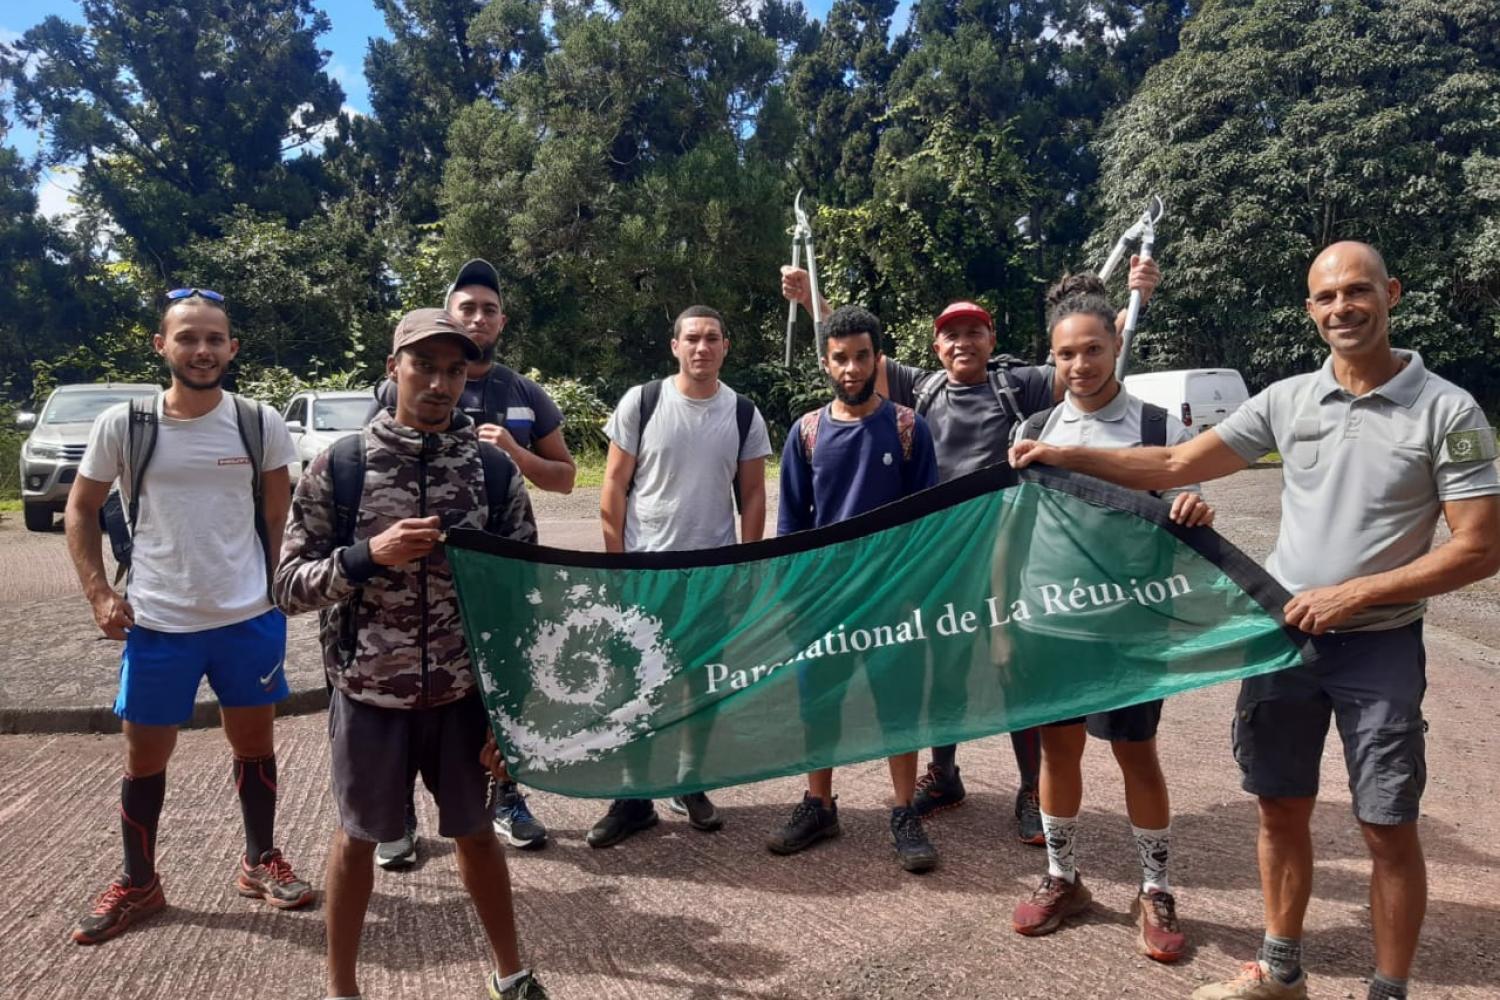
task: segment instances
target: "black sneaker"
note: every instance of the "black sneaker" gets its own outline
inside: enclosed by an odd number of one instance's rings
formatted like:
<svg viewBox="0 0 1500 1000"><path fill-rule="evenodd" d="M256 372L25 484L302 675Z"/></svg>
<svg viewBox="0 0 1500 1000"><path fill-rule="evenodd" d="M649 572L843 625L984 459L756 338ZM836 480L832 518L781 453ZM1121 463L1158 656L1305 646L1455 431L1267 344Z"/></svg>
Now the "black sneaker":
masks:
<svg viewBox="0 0 1500 1000"><path fill-rule="evenodd" d="M821 840L838 836L841 832L838 819L836 799L830 807L824 807L818 797L805 793L802 801L797 804L787 824L767 840L767 847L771 852L786 855L798 852Z"/></svg>
<svg viewBox="0 0 1500 1000"><path fill-rule="evenodd" d="M403 870L411 867L417 861L417 820L414 805L409 803L403 836L396 840L378 843L376 850L376 863L380 868L390 870Z"/></svg>
<svg viewBox="0 0 1500 1000"><path fill-rule="evenodd" d="M669 807L672 812L686 816L692 828L703 832L713 832L722 828L724 821L706 794L702 792L698 792L670 798Z"/></svg>
<svg viewBox="0 0 1500 1000"><path fill-rule="evenodd" d="M912 807L897 807L891 811L891 828L894 846L903 869L913 873L924 873L934 869L938 862L937 852L925 833L920 819Z"/></svg>
<svg viewBox="0 0 1500 1000"><path fill-rule="evenodd" d="M1042 823L1039 802L1039 794L1037 788L1023 786L1018 791L1015 804L1015 816L1017 824L1017 835L1021 843L1036 846L1045 846L1045 836Z"/></svg>
<svg viewBox="0 0 1500 1000"><path fill-rule="evenodd" d="M533 974L528 971L519 982L503 990L499 986L501 978L498 972L492 972L487 981L487 991L491 1000L548 1000L547 994Z"/></svg>
<svg viewBox="0 0 1500 1000"><path fill-rule="evenodd" d="M526 796L520 792L515 782L493 783L491 809L494 832L503 840L512 846L525 850L535 850L544 847L547 841L547 830L531 813L526 802Z"/></svg>
<svg viewBox="0 0 1500 1000"><path fill-rule="evenodd" d="M958 806L964 801L966 794L960 775L960 770L955 764L950 771L936 762L931 762L925 774L918 780L912 802L912 808L919 818L925 818Z"/></svg>
<svg viewBox="0 0 1500 1000"><path fill-rule="evenodd" d="M608 811L590 830L586 836L586 841L591 848L603 848L615 845L632 835L656 825L659 819L651 801L647 799L625 799L612 802Z"/></svg>

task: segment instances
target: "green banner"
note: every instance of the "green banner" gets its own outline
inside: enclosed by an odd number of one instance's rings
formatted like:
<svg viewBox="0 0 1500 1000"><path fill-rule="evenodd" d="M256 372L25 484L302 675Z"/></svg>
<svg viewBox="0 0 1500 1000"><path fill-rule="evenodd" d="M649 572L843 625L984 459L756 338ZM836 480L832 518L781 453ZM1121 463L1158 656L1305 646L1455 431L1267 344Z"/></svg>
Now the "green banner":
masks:
<svg viewBox="0 0 1500 1000"><path fill-rule="evenodd" d="M1263 570L1210 530L1171 525L1164 502L1069 473L995 466L837 525L753 544L689 552L606 555L523 545L473 531L451 532L447 543L470 649L489 711L514 775L533 787L576 796L660 797L785 775L975 738L1141 702L1298 664L1303 635L1284 628L1278 610L1289 597Z"/></svg>

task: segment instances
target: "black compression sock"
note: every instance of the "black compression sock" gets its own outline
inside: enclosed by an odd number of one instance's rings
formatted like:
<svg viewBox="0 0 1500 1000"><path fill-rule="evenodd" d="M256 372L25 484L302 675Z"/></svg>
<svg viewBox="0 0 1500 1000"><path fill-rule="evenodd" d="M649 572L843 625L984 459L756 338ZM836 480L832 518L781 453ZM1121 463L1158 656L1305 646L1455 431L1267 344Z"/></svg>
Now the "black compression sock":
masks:
<svg viewBox="0 0 1500 1000"><path fill-rule="evenodd" d="M149 885L155 877L154 860L159 819L164 800L166 779L164 770L156 774L142 777L123 776L120 811L125 873L132 886L139 888Z"/></svg>
<svg viewBox="0 0 1500 1000"><path fill-rule="evenodd" d="M1011 740L1022 787L1033 789L1038 787L1041 752L1041 737L1039 728L1032 728L1011 733Z"/></svg>
<svg viewBox="0 0 1500 1000"><path fill-rule="evenodd" d="M272 755L258 758L234 758L233 772L246 832L246 858L252 866L258 863L266 852L274 849L274 828L277 788L276 757Z"/></svg>
<svg viewBox="0 0 1500 1000"><path fill-rule="evenodd" d="M932 748L932 762L944 770L946 774L951 774L956 765L956 745L949 745L945 746Z"/></svg>

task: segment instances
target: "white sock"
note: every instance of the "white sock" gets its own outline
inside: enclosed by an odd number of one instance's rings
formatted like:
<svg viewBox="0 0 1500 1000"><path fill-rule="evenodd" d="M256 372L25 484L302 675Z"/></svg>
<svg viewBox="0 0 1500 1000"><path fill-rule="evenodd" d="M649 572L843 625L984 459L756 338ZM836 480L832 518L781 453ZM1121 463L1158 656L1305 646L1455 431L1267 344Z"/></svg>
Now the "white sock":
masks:
<svg viewBox="0 0 1500 1000"><path fill-rule="evenodd" d="M1145 829L1131 825L1138 851L1142 872L1142 891L1157 890L1170 893L1168 874L1170 839L1170 824L1165 828L1157 830Z"/></svg>
<svg viewBox="0 0 1500 1000"><path fill-rule="evenodd" d="M497 990L503 991L515 985L531 973L529 969L523 969L507 977L500 977L498 971L495 973Z"/></svg>
<svg viewBox="0 0 1500 1000"><path fill-rule="evenodd" d="M1074 857L1074 844L1079 816L1067 817L1053 817L1042 811L1041 816L1046 843L1049 875L1059 877L1071 883L1076 880L1076 869Z"/></svg>

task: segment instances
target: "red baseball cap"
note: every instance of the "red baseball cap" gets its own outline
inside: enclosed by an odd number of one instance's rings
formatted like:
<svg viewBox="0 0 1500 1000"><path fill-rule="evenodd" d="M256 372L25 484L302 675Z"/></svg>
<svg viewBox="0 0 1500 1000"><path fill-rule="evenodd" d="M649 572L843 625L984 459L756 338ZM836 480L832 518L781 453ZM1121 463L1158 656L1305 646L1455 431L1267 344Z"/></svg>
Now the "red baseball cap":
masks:
<svg viewBox="0 0 1500 1000"><path fill-rule="evenodd" d="M992 329L994 325L990 313L978 304L968 301L959 301L950 304L937 316L934 322L934 333L938 332L948 323L956 319L967 318L979 319L988 327Z"/></svg>

